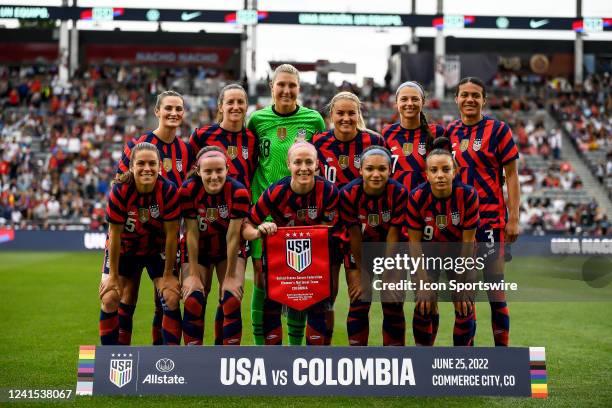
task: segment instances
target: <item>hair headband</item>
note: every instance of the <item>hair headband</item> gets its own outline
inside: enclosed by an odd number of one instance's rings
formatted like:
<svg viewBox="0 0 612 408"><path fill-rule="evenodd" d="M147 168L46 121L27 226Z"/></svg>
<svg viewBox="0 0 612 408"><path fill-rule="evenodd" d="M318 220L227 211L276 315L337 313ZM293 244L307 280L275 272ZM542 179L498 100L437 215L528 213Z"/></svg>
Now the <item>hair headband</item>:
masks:
<svg viewBox="0 0 612 408"><path fill-rule="evenodd" d="M408 87L415 89L418 91L422 99L424 99L424 92L420 85L417 83L413 81L407 81L399 85L399 86L396 91L396 98L399 93L401 89Z"/></svg>
<svg viewBox="0 0 612 408"><path fill-rule="evenodd" d="M383 149L378 147L373 147L375 148L369 149L363 153L362 154L361 159L363 163L367 157L374 155L382 155L386 157L389 162L393 161L388 152Z"/></svg>
<svg viewBox="0 0 612 408"><path fill-rule="evenodd" d="M224 159L227 163L227 158L225 154L217 150L211 150L202 154L198 160L198 164L199 166L202 160L202 159L214 157L220 157Z"/></svg>

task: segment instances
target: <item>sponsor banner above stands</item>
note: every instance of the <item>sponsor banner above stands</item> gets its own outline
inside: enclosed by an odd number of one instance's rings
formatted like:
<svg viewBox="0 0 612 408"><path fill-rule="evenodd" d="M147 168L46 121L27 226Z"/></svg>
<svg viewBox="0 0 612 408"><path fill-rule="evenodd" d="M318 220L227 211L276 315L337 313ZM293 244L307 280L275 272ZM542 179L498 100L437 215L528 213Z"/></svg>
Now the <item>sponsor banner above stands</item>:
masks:
<svg viewBox="0 0 612 408"><path fill-rule="evenodd" d="M171 46L155 45L114 45L90 44L85 47L85 60L87 63L104 62L112 61L118 63L128 63L141 65L145 64L160 65L185 65L202 66L220 68L224 67L234 51L232 48L226 47Z"/></svg>
<svg viewBox="0 0 612 408"><path fill-rule="evenodd" d="M77 395L225 395L238 396L261 395L288 396L328 396L339 395L362 396L463 396L476 395L544 398L548 396L545 351L544 347L518 348L386 347L259 347L253 346L231 347L212 346L183 348L168 346L146 347L102 346L82 346L79 355Z"/></svg>

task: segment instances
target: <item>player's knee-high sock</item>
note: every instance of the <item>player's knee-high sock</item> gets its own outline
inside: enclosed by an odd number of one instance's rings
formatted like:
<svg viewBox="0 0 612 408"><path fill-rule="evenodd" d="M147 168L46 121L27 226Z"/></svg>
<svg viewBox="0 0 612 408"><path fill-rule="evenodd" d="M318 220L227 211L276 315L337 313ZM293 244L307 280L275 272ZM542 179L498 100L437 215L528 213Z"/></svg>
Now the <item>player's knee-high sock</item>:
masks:
<svg viewBox="0 0 612 408"><path fill-rule="evenodd" d="M289 308L287 312L287 326L289 345L302 345L306 323L306 313L297 311L293 309Z"/></svg>
<svg viewBox="0 0 612 408"><path fill-rule="evenodd" d="M119 319L119 331L118 344L123 345L131 345L131 340L133 324L133 317L135 310L135 305L130 305L123 303L119 303L118 317Z"/></svg>
<svg viewBox="0 0 612 408"><path fill-rule="evenodd" d="M406 325L403 307L403 303L382 303L383 317L383 346L405 346L405 339Z"/></svg>
<svg viewBox="0 0 612 408"><path fill-rule="evenodd" d="M154 301L155 307L153 320L152 325L152 335L153 345L162 345L163 343L162 329L163 311L163 307L159 296L155 290Z"/></svg>
<svg viewBox="0 0 612 408"><path fill-rule="evenodd" d="M264 304L265 294L264 290L254 285L253 288L253 293L251 307L251 318L253 327L253 331L254 341L256 345L262 345L266 342L264 341L263 322L263 310Z"/></svg>
<svg viewBox="0 0 612 408"><path fill-rule="evenodd" d="M492 327L495 346L508 346L509 342L509 335L510 325L509 310L506 301L502 301L500 302L490 302Z"/></svg>
<svg viewBox="0 0 612 408"><path fill-rule="evenodd" d="M335 318L335 314L333 309L333 305L329 309L325 311L325 319L327 327L327 332L326 341L325 345L331 345L334 330Z"/></svg>
<svg viewBox="0 0 612 408"><path fill-rule="evenodd" d="M240 345L241 341L242 333L241 303L239 299L234 296L231 292L225 290L222 302L223 323L222 334L222 345Z"/></svg>
<svg viewBox="0 0 612 408"><path fill-rule="evenodd" d="M223 311L222 300L220 300L217 306L216 311L214 325L214 345L223 345L223 318L224 320Z"/></svg>
<svg viewBox="0 0 612 408"><path fill-rule="evenodd" d="M181 326L181 314L180 307L178 307L174 310L170 310L162 296L161 300L163 309L162 330L163 341L164 345L179 345L180 343L182 331Z"/></svg>
<svg viewBox="0 0 612 408"><path fill-rule="evenodd" d="M415 307L413 314L412 326L413 330L413 334L415 345L420 346L433 346L435 341L435 337L433 331L433 315L429 314L423 314Z"/></svg>
<svg viewBox="0 0 612 408"><path fill-rule="evenodd" d="M473 334L475 331L474 327L475 323L474 310L466 316L461 315L455 310L455 319L453 331L453 346L474 346L474 339Z"/></svg>
<svg viewBox="0 0 612 408"><path fill-rule="evenodd" d="M106 313L102 309L100 313L99 328L100 339L102 345L117 345L119 336L119 324L118 311Z"/></svg>
<svg viewBox="0 0 612 408"><path fill-rule="evenodd" d="M266 298L263 305L263 332L264 340L266 345L282 345L282 327L281 318L282 304Z"/></svg>
<svg viewBox="0 0 612 408"><path fill-rule="evenodd" d="M350 304L347 320L347 332L350 346L367 346L369 334L369 312L371 304L370 302L355 301Z"/></svg>
<svg viewBox="0 0 612 408"><path fill-rule="evenodd" d="M204 324L204 320L206 305L206 299L201 291L193 291L184 302L184 312L182 328L183 330L183 339L185 345L203 345Z"/></svg>
<svg viewBox="0 0 612 408"><path fill-rule="evenodd" d="M329 326L326 320L328 313L326 305L319 304L308 310L307 315L306 340L306 345L328 345L329 343L328 338L332 338L329 332Z"/></svg>

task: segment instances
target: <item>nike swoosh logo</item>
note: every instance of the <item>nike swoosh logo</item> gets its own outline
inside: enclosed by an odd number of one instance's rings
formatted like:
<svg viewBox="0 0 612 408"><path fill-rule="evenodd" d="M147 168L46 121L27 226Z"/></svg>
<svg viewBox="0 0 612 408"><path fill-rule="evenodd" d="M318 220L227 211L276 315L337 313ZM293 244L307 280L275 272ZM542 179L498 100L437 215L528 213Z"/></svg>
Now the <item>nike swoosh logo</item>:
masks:
<svg viewBox="0 0 612 408"><path fill-rule="evenodd" d="M530 27L530 28L535 29L539 28L549 23L549 20L547 19L539 20L535 20L531 19L529 23Z"/></svg>
<svg viewBox="0 0 612 408"><path fill-rule="evenodd" d="M188 21L200 16L203 13L201 12L183 12L181 15L182 22L183 21Z"/></svg>

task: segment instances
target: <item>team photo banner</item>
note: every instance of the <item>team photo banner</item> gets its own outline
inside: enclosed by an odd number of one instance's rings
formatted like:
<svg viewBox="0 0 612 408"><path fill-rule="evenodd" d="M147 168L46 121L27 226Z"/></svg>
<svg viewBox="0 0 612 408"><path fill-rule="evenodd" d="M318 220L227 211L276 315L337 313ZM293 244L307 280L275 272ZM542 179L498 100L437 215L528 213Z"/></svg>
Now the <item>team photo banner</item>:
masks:
<svg viewBox="0 0 612 408"><path fill-rule="evenodd" d="M232 347L214 346L194 347L152 346L142 347L116 346L81 346L79 357L77 395L226 395L239 396L262 395L289 396L332 396L336 395L369 396L505 396L545 398L548 394L544 347L516 348L391 347L312 347L252 346Z"/></svg>
<svg viewBox="0 0 612 408"><path fill-rule="evenodd" d="M267 278L267 294L270 299L297 310L302 311L330 297L331 287L328 236L328 226L310 226L306 227L280 227L276 234L265 237L264 268Z"/></svg>

